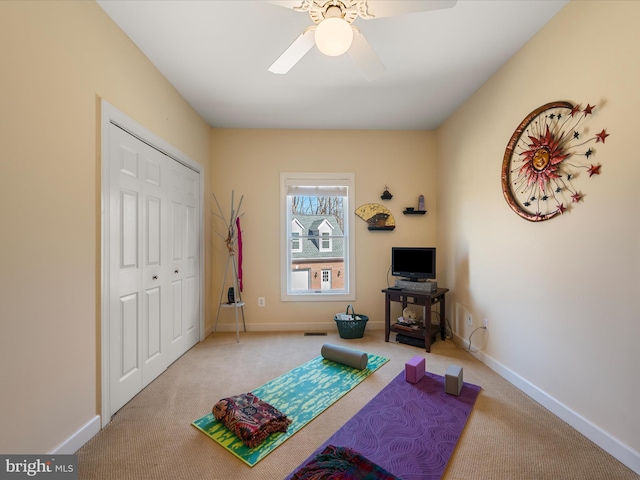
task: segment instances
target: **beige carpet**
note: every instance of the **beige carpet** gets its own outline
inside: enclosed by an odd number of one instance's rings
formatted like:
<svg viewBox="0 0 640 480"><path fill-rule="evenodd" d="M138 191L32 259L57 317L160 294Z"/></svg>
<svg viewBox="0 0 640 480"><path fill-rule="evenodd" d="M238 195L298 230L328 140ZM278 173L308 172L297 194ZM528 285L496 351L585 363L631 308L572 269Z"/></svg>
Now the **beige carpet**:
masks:
<svg viewBox="0 0 640 480"><path fill-rule="evenodd" d="M123 480L152 479L275 480L284 478L401 371L406 361L415 355L426 356L426 370L442 375L451 363L464 368L464 380L481 386L482 390L444 476L445 479L553 479L636 479L640 477L503 379L450 340L435 342L429 354L415 347L384 341L384 332L368 330L363 339L343 340L333 331L327 336L305 336L301 333L243 333L239 345L235 340L235 333L217 333L194 347L118 412L109 425L79 450L79 479L106 479ZM208 412L216 401L227 396L247 392L318 355L324 343L339 344L388 357L390 361L255 466L249 467L192 426L191 422Z"/></svg>

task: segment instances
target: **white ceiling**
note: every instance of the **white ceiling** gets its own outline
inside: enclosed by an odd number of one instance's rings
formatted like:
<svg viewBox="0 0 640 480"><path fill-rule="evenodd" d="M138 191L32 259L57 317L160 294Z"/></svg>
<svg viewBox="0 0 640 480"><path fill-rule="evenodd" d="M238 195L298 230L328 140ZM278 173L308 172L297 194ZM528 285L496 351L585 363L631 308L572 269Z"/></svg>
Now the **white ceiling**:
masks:
<svg viewBox="0 0 640 480"><path fill-rule="evenodd" d="M387 72L373 81L367 81L348 55L325 57L315 47L285 75L276 75L267 70L305 28L313 24L308 14L261 1L181 0L97 0L99 4L202 117L213 127L226 128L383 129L435 129L447 118L561 9L569 0L459 0L453 8L370 20L357 18L355 22L387 68Z"/></svg>

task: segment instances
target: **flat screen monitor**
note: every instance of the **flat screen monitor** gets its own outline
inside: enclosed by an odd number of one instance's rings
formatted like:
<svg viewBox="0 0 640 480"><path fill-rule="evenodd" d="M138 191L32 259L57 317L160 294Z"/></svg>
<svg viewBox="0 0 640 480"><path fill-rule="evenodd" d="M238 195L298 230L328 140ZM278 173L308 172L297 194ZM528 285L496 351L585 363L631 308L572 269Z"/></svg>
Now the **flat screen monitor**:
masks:
<svg viewBox="0 0 640 480"><path fill-rule="evenodd" d="M392 275L415 281L422 281L436 278L436 251L435 247L392 247L392 256L391 263Z"/></svg>

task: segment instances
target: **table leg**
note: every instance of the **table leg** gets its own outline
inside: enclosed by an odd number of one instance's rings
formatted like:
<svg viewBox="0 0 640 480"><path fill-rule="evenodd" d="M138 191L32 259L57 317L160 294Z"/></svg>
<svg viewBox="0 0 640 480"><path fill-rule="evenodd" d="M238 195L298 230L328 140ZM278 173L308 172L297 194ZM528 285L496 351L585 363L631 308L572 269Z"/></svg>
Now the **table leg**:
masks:
<svg viewBox="0 0 640 480"><path fill-rule="evenodd" d="M445 294L442 294L441 300L440 303L440 324L441 340L445 340L446 338L446 329L445 308Z"/></svg>
<svg viewBox="0 0 640 480"><path fill-rule="evenodd" d="M390 298L388 294L385 294L385 342L389 342L390 330Z"/></svg>
<svg viewBox="0 0 640 480"><path fill-rule="evenodd" d="M431 344L431 304L425 306L425 316L424 320L425 334L425 348L426 352L430 352Z"/></svg>

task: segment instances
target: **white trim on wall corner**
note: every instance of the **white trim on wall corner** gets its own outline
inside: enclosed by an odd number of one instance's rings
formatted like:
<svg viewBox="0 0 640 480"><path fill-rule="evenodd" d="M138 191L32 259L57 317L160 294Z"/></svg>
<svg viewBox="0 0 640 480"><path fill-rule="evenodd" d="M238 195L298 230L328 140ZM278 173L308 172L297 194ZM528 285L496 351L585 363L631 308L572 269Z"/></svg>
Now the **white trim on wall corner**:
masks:
<svg viewBox="0 0 640 480"><path fill-rule="evenodd" d="M48 453L51 455L66 454L75 454L81 447L98 433L99 433L101 427L100 416L96 415L82 427L63 442L51 451Z"/></svg>
<svg viewBox="0 0 640 480"><path fill-rule="evenodd" d="M640 475L640 453L625 445L602 429L551 396L488 355L481 351L470 351L472 355L548 410L636 473ZM455 334L456 342L468 350L470 342Z"/></svg>

